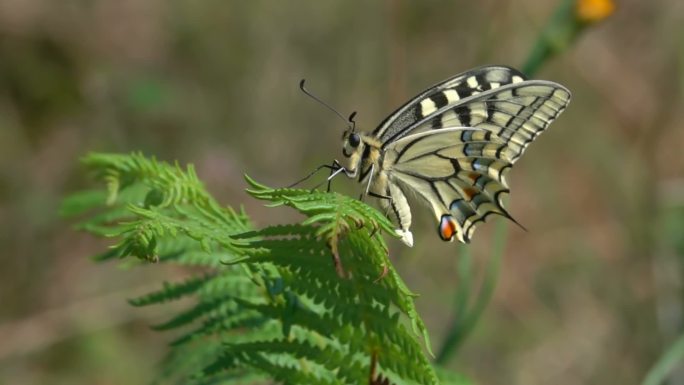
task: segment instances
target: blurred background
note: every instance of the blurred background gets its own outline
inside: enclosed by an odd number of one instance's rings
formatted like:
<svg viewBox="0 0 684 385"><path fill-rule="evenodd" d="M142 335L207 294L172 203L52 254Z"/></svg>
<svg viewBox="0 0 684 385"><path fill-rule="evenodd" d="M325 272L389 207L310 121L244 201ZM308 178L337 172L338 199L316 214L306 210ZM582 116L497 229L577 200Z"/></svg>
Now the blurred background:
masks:
<svg viewBox="0 0 684 385"><path fill-rule="evenodd" d="M202 179L221 202L246 209L259 226L298 219L290 210L269 210L244 194L243 172L272 187L290 184L318 165L340 157L343 121L302 95L296 84L305 77L310 90L346 114L358 110L357 126L369 131L397 106L426 87L456 73L483 64L522 65L557 4L540 0L327 2L106 0L74 1L0 0L0 384L144 384L152 379L170 336L147 329L164 315L129 307L124 300L188 272L154 265L126 272L112 264L96 265L87 258L108 244L74 232L57 213L63 196L92 184L77 159L89 151L125 152L140 151L164 160L195 164ZM623 0L610 18L587 29L572 45L543 65L535 77L559 82L573 91L573 102L556 123L530 147L511 173L512 195L510 212L528 229L527 233L508 223L508 239L493 299L474 332L448 364L480 384L637 384L661 354L684 330L684 126L684 3L678 0ZM417 302L437 348L450 327L453 297L458 285L459 246L439 241L430 212L416 208L415 245L411 250L393 241L389 251L412 291L422 295ZM470 247L477 273L488 263L496 219L480 227ZM360 187L340 177L333 186L336 191L358 194ZM684 376L675 374L670 384L684 383Z"/></svg>

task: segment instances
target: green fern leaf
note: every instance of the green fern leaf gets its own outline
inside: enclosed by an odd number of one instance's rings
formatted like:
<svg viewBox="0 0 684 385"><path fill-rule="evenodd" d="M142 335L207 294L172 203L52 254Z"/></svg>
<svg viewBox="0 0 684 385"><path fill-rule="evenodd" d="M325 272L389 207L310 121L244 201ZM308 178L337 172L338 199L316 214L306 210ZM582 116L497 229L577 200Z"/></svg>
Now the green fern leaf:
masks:
<svg viewBox="0 0 684 385"><path fill-rule="evenodd" d="M159 379L160 383L205 384L250 384L267 379L284 384L439 384L440 380L425 351L430 349L427 330L415 307L415 294L411 293L391 264L382 234L396 236L393 225L381 213L360 201L339 194L295 189L272 189L246 177L251 195L273 206L284 205L294 208L306 217L301 223L270 226L254 231L246 214L218 204L205 189L191 166L183 168L140 155L90 154L83 160L105 184L106 191L83 193L64 202L63 213L84 216L77 228L96 235L116 239L113 248L97 257L101 260L134 255L142 261L155 261L202 268L206 273L179 282L164 283L160 289L129 301L136 306L158 305L191 297L195 303L154 327L158 330L180 330L171 343L169 355ZM444 380L444 384L466 383Z"/></svg>

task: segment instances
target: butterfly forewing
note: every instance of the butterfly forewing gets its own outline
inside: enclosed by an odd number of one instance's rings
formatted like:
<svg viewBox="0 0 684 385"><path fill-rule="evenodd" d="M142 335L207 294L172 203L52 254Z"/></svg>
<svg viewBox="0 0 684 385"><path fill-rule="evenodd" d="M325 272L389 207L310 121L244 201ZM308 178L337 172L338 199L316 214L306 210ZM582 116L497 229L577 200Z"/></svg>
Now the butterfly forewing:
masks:
<svg viewBox="0 0 684 385"><path fill-rule="evenodd" d="M436 111L425 119L404 130L411 133L448 127L472 127L481 128L491 132L506 143L506 147L501 150L508 152L512 162L516 161L531 142L548 127L551 122L564 110L570 98L569 90L553 82L532 80L508 85L476 95L461 104L446 107Z"/></svg>
<svg viewBox="0 0 684 385"><path fill-rule="evenodd" d="M391 114L373 131L373 135L386 143L399 138L409 133L405 130L419 122L423 122L437 111L445 107L457 105L474 95L512 83L522 82L525 78L523 74L512 68L504 66L484 66L452 77L431 87L415 97Z"/></svg>

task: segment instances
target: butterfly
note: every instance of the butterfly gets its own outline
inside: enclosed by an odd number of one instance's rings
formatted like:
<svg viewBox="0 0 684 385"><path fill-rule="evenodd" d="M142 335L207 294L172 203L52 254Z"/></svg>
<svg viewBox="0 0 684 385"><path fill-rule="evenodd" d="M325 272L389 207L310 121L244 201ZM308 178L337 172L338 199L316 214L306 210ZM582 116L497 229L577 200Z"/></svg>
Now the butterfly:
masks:
<svg viewBox="0 0 684 385"><path fill-rule="evenodd" d="M509 192L507 174L526 149L568 105L572 94L567 88L554 82L542 80L529 80L519 71L506 66L483 66L458 74L433 86L411 99L387 117L370 133L358 132L354 123L343 134L343 154L347 160L345 165L335 160L332 165L329 180L342 173L366 185L364 194L379 199L381 206L398 226L396 230L405 244L413 246L413 236L410 230L412 218L408 197L412 197L431 209L437 221L437 230L441 240L469 242L477 225L484 221L491 215L499 215L516 222L503 206L503 199ZM353 122L354 113L348 120Z"/></svg>

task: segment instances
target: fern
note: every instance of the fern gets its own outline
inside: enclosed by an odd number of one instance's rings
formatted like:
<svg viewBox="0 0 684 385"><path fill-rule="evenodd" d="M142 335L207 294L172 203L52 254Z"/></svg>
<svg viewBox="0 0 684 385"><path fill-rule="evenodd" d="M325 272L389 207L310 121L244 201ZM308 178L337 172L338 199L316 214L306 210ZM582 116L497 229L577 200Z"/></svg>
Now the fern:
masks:
<svg viewBox="0 0 684 385"><path fill-rule="evenodd" d="M66 200L62 208L65 215L82 216L78 228L95 235L115 239L111 250L96 256L97 260L135 256L143 263L149 261L202 267L201 272L181 282L164 283L159 290L131 300L133 306L151 306L192 297L194 304L154 328L158 330L177 330L158 383L207 384L257 384L266 381L287 384L467 384L461 376L434 369L430 362L430 344L426 328L415 307L414 297L390 263L383 235L395 236L391 223L377 211L361 202L338 194L295 189L271 189L247 177L250 195L273 206L288 205L307 217L302 223L254 228L245 214L220 205L205 189L191 166L183 168L139 155L90 154L83 161L105 185L107 189L79 193Z"/></svg>

